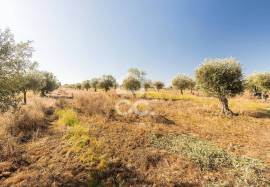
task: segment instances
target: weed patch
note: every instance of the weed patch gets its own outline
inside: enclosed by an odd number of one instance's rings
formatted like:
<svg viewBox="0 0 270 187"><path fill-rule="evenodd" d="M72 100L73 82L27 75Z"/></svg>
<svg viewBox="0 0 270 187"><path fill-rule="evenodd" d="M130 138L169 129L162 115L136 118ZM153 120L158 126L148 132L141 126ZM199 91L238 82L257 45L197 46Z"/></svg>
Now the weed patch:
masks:
<svg viewBox="0 0 270 187"><path fill-rule="evenodd" d="M69 127L67 133L64 138L64 141L70 146L70 150L69 151L73 153L78 157L81 162L92 167L95 167L99 169L103 169L106 168L107 162L106 154L103 154L103 145L101 141L91 136L89 129L85 124L80 121L76 112L70 109L65 109L67 110L61 110L56 113L60 116L59 117L58 123L60 124L64 124Z"/></svg>
<svg viewBox="0 0 270 187"><path fill-rule="evenodd" d="M57 114L59 118L58 120L58 124L66 125L69 126L73 126L78 123L79 123L79 120L77 114L74 110L70 109L65 109L57 111Z"/></svg>
<svg viewBox="0 0 270 187"><path fill-rule="evenodd" d="M205 141L199 139L190 135L178 135L170 134L165 136L161 136L153 135L151 138L151 142L152 146L160 149L164 149L170 152L178 153L192 160L203 171L213 171L223 169L225 168L230 170L231 174L236 177L236 183L241 186L251 185L260 186L268 184L264 177L264 173L267 169L261 161L255 159L244 157L236 156L229 153L221 149L216 147Z"/></svg>

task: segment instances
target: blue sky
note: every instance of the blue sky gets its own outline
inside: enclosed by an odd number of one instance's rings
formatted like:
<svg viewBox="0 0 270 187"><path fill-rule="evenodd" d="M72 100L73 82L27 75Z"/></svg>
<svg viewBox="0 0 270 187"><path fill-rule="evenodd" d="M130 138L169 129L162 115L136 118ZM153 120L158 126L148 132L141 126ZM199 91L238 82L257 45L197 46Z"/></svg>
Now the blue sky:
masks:
<svg viewBox="0 0 270 187"><path fill-rule="evenodd" d="M34 40L33 45L36 51L34 57L40 64L40 68L55 73L62 83L68 83L77 82L106 74L112 74L119 80L123 78L130 67L137 67L146 71L149 79L165 81L167 84L176 74L181 73L192 75L197 66L206 58L236 57L242 65L246 74L258 71L270 71L270 1L266 0L94 0L5 0L1 0L0 9L0 28L9 27L14 33L17 40Z"/></svg>

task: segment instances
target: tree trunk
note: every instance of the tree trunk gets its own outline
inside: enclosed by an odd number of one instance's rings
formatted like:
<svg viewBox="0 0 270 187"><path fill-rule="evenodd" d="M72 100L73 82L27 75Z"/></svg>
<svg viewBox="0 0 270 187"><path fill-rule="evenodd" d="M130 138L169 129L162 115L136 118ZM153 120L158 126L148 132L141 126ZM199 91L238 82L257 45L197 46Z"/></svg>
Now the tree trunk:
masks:
<svg viewBox="0 0 270 187"><path fill-rule="evenodd" d="M131 91L132 93L133 98L136 98L136 92L133 90Z"/></svg>
<svg viewBox="0 0 270 187"><path fill-rule="evenodd" d="M222 113L225 115L229 115L234 116L238 114L233 113L230 109L228 103L228 99L225 97L220 97L219 99L221 103L222 109Z"/></svg>
<svg viewBox="0 0 270 187"><path fill-rule="evenodd" d="M25 106L27 103L27 97L26 99L27 95L27 91L25 89L23 92L23 96L24 100L23 98L24 102Z"/></svg>
<svg viewBox="0 0 270 187"><path fill-rule="evenodd" d="M181 91L181 95L183 95L183 90L181 88L180 93Z"/></svg>
<svg viewBox="0 0 270 187"><path fill-rule="evenodd" d="M43 89L40 94L41 97L45 97L45 91Z"/></svg>
<svg viewBox="0 0 270 187"><path fill-rule="evenodd" d="M96 86L94 89L95 93L97 90Z"/></svg>

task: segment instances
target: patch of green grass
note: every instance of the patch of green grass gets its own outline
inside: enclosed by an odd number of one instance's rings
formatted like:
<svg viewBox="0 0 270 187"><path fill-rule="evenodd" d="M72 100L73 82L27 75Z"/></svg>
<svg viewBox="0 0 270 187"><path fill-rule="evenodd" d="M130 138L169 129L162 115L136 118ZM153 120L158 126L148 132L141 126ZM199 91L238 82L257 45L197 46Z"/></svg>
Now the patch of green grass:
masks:
<svg viewBox="0 0 270 187"><path fill-rule="evenodd" d="M78 117L78 115L74 110L70 109L64 109L57 112L58 117L59 115L58 124L65 125L69 127L67 132L65 136L64 137L64 141L69 145L70 149L69 151L74 153L78 157L81 162L87 165L93 166L99 169L103 169L106 168L107 163L107 159L106 154L103 153L103 146L102 142L91 136L90 131L88 126L80 121Z"/></svg>
<svg viewBox="0 0 270 187"><path fill-rule="evenodd" d="M79 120L77 114L74 110L70 109L65 109L57 111L57 114L59 118L58 120L58 124L60 124L70 126L74 126L74 125L79 123Z"/></svg>
<svg viewBox="0 0 270 187"><path fill-rule="evenodd" d="M251 186L249 185L258 186L262 186L268 184L264 177L264 173L266 168L261 161L255 159L244 157L236 156L229 153L213 145L206 141L204 141L190 135L181 134L181 135L169 134L165 136L159 136L153 135L151 138L151 142L152 146L160 149L164 149L170 152L178 153L188 158L194 162L203 171L213 171L222 169L226 168L230 171L232 175L236 177L235 183L240 186Z"/></svg>

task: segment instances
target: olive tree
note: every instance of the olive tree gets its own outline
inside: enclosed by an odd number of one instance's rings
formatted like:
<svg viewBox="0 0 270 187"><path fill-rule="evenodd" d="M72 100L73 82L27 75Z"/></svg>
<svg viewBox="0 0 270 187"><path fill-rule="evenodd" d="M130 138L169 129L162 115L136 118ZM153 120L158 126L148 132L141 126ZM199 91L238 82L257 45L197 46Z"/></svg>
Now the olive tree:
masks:
<svg viewBox="0 0 270 187"><path fill-rule="evenodd" d="M164 87L164 83L160 81L155 81L153 84L157 91L158 91Z"/></svg>
<svg viewBox="0 0 270 187"><path fill-rule="evenodd" d="M21 99L18 95L20 94L21 90L20 91L23 76L30 67L32 63L31 59L33 50L31 46L31 41L16 43L13 35L9 29L3 30L5 31L0 30L0 111L6 111L10 107L16 107Z"/></svg>
<svg viewBox="0 0 270 187"><path fill-rule="evenodd" d="M267 99L267 95L270 90L270 73L256 73L247 78L246 83L246 85L247 89L255 94L259 93L260 91L262 98L262 99L266 100Z"/></svg>
<svg viewBox="0 0 270 187"><path fill-rule="evenodd" d="M145 91L146 91L150 88L151 88L153 84L152 83L150 80L146 80L148 81L145 81L143 86L144 86Z"/></svg>
<svg viewBox="0 0 270 187"><path fill-rule="evenodd" d="M41 92L41 96L47 96L45 95L52 91L58 88L59 88L60 84L60 83L57 79L53 73L45 71L42 71L41 74L43 75L43 79L44 83L40 90Z"/></svg>
<svg viewBox="0 0 270 187"><path fill-rule="evenodd" d="M193 80L189 77L185 75L179 75L175 77L172 81L173 88L174 86L175 88L180 90L180 91L183 96L183 90L188 89L192 90L193 89L195 85Z"/></svg>
<svg viewBox="0 0 270 187"><path fill-rule="evenodd" d="M97 90L97 88L99 84L99 79L98 78L94 78L90 80L91 87L94 88L95 93Z"/></svg>
<svg viewBox="0 0 270 187"><path fill-rule="evenodd" d="M244 92L243 75L241 66L236 59L232 58L226 58L224 59L213 59L205 60L205 63L200 66L196 71L196 79L199 86L204 92L211 96L217 97L222 105L222 111L224 114L235 115L230 109L228 103L228 98Z"/></svg>
<svg viewBox="0 0 270 187"><path fill-rule="evenodd" d="M190 77L189 82L188 86L189 84L188 89L190 90L191 94L194 94L193 91L196 87L196 81L195 81L191 78Z"/></svg>
<svg viewBox="0 0 270 187"><path fill-rule="evenodd" d="M130 77L126 78L123 82L123 87L126 89L131 91L133 95L135 95L135 91L139 90L141 87L141 82L137 79L133 77Z"/></svg>
<svg viewBox="0 0 270 187"><path fill-rule="evenodd" d="M133 77L131 78L136 79L142 83L140 84L144 83L146 74L146 72L137 68L131 68L128 70L128 74L127 77Z"/></svg>
<svg viewBox="0 0 270 187"><path fill-rule="evenodd" d="M75 88L79 90L81 90L83 87L81 83L76 83Z"/></svg>
<svg viewBox="0 0 270 187"><path fill-rule="evenodd" d="M83 81L82 85L85 90L86 88L87 92L91 87L91 82L88 80L84 80L86 81Z"/></svg>
<svg viewBox="0 0 270 187"><path fill-rule="evenodd" d="M22 83L20 85L22 93L23 91L24 104L28 103L27 102L27 92L31 90L32 91L36 92L41 90L41 89L45 84L45 82L44 77L42 73L36 70L33 70L28 72L23 76L22 81Z"/></svg>
<svg viewBox="0 0 270 187"><path fill-rule="evenodd" d="M110 90L110 88L111 88L115 87L116 83L116 79L111 75L103 75L99 82L99 86L100 88L105 90L106 92Z"/></svg>

